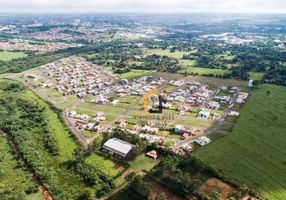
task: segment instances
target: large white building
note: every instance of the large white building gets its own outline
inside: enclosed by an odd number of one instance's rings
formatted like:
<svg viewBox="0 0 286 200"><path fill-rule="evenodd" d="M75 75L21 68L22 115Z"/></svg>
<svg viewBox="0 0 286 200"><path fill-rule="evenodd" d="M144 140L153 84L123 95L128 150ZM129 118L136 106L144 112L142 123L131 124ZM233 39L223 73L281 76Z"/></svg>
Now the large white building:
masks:
<svg viewBox="0 0 286 200"><path fill-rule="evenodd" d="M123 157L126 157L130 150L132 149L133 145L129 143L119 139L115 138L112 138L110 139L104 143L103 148L104 149L112 152Z"/></svg>

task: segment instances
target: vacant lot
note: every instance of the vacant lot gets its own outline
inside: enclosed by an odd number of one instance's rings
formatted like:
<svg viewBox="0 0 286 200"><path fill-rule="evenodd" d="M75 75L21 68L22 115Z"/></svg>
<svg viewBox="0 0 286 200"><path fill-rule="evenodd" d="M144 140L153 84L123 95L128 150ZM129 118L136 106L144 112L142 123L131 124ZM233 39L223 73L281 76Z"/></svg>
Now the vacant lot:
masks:
<svg viewBox="0 0 286 200"><path fill-rule="evenodd" d="M286 125L285 121L286 117L286 88L272 85L263 85L253 91L248 101L241 111L241 115L237 121L237 124L232 133L203 148L198 149L194 154L201 158L201 159L214 167L222 173L230 177L255 189L265 197L269 199L286 199L286 136Z"/></svg>
<svg viewBox="0 0 286 200"><path fill-rule="evenodd" d="M94 153L86 159L86 163L90 164L95 167L95 168L112 177L115 177L122 168L121 169L117 167L117 169L114 162L98 155Z"/></svg>
<svg viewBox="0 0 286 200"><path fill-rule="evenodd" d="M209 195L213 193L214 192L219 192L221 196L221 200L226 200L229 194L237 192L237 190L231 186L227 184L216 178L209 178L202 186L199 190L199 192L202 192Z"/></svg>
<svg viewBox="0 0 286 200"><path fill-rule="evenodd" d="M125 73L119 75L120 78L123 79L127 79L131 80L138 77L148 74L152 73L152 71L150 70L143 70L137 69L133 69L129 72Z"/></svg>
<svg viewBox="0 0 286 200"><path fill-rule="evenodd" d="M26 57L27 55L26 53L22 52L15 52L4 51L0 52L0 62L1 60L4 61L8 61L19 58Z"/></svg>

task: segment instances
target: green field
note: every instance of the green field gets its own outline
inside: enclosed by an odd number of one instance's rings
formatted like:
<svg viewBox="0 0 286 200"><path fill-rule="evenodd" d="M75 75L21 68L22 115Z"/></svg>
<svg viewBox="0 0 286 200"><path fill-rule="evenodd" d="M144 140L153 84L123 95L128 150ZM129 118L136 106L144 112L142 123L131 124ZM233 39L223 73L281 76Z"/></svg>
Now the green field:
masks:
<svg viewBox="0 0 286 200"><path fill-rule="evenodd" d="M144 53L144 54L148 55L152 55L155 54L161 56L166 56L176 59L182 59L183 55L185 54L189 54L190 52L179 51L171 52L170 53L170 49L164 49L166 50L158 49L146 49Z"/></svg>
<svg viewBox="0 0 286 200"><path fill-rule="evenodd" d="M119 75L120 78L122 79L126 79L131 80L138 77L151 73L153 72L149 70L147 70L133 69L129 72L125 73Z"/></svg>
<svg viewBox="0 0 286 200"><path fill-rule="evenodd" d="M285 121L286 117L286 88L272 85L261 85L259 88L254 90L245 106L243 108L232 133L203 148L200 148L193 153L204 161L216 168L220 172L241 183L243 183L256 190L264 197L270 199L277 199L282 200L286 199L286 133L286 125Z"/></svg>
<svg viewBox="0 0 286 200"><path fill-rule="evenodd" d="M255 80L262 80L262 79L264 75L264 73L260 72L248 72L249 78Z"/></svg>
<svg viewBox="0 0 286 200"><path fill-rule="evenodd" d="M181 71L180 69L179 73L192 73L200 75L206 75L210 74L217 75L221 75L228 74L230 71L229 70L219 69L204 68L198 67L193 67L189 66L191 67L184 67Z"/></svg>
<svg viewBox="0 0 286 200"><path fill-rule="evenodd" d="M145 155L141 155L139 156L134 160L129 162L130 166L129 170L130 169L132 171L144 170L148 171L152 169L158 162L158 161L151 158L145 156Z"/></svg>
<svg viewBox="0 0 286 200"><path fill-rule="evenodd" d="M179 60L180 65L183 67L194 67L198 64L196 60L192 60L183 59Z"/></svg>
<svg viewBox="0 0 286 200"><path fill-rule="evenodd" d="M0 51L0 62L1 60L4 61L9 61L11 60L20 58L28 56L27 55L27 54L23 52L16 52L4 51Z"/></svg>
<svg viewBox="0 0 286 200"><path fill-rule="evenodd" d="M94 153L86 159L86 163L90 164L97 169L108 175L112 177L114 177L118 174L119 170L116 169L115 164L115 163L110 160L104 158Z"/></svg>

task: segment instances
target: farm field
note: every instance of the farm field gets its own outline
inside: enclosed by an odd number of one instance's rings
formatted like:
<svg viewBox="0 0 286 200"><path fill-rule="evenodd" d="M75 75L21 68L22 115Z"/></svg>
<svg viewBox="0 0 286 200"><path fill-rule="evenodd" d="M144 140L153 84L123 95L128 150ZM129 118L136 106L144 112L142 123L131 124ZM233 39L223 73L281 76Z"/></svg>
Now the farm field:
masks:
<svg viewBox="0 0 286 200"><path fill-rule="evenodd" d="M20 58L28 56L27 55L27 54L23 52L16 52L4 51L0 51L0 61L9 61L11 60Z"/></svg>
<svg viewBox="0 0 286 200"><path fill-rule="evenodd" d="M285 108L286 110L286 89L279 86L265 84L254 90L253 91L248 101L241 111L241 116L239 117L232 133L205 147L197 149L194 154L218 170L222 173L239 182L245 184L259 192L262 196L268 199L286 199L286 162L285 158L286 152L286 145L285 143L286 137L285 133L286 127L285 121L286 117Z"/></svg>

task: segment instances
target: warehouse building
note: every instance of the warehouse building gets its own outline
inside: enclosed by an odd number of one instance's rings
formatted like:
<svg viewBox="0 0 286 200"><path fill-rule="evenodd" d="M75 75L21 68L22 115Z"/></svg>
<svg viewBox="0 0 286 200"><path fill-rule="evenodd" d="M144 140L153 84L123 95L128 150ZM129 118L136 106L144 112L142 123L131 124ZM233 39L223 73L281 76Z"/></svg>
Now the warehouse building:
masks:
<svg viewBox="0 0 286 200"><path fill-rule="evenodd" d="M123 157L126 157L130 150L132 149L133 145L129 143L119 139L115 138L112 138L110 139L104 143L103 148L104 149L112 152Z"/></svg>

